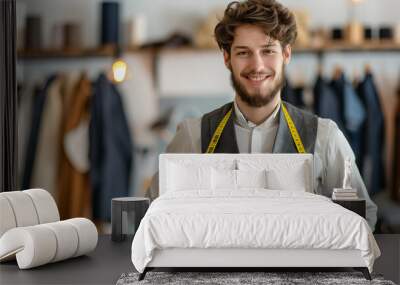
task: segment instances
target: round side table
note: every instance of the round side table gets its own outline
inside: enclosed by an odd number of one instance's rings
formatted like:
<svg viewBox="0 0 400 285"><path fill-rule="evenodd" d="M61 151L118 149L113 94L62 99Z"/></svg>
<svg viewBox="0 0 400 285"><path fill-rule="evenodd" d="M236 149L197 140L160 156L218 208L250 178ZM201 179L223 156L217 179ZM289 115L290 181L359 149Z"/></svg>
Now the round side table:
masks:
<svg viewBox="0 0 400 285"><path fill-rule="evenodd" d="M113 198L111 202L112 203L111 207L112 211L111 215L112 225L112 233L111 237L112 241L124 241L127 235L134 235L139 226L141 220L144 216L150 204L150 199L142 197L122 197L120 198Z"/></svg>

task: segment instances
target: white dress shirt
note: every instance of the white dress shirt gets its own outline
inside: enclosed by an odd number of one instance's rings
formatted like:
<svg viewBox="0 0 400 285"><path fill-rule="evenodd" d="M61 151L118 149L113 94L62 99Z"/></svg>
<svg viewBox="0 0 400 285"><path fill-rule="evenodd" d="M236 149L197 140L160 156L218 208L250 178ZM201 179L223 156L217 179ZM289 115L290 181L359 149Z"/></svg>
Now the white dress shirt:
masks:
<svg viewBox="0 0 400 285"><path fill-rule="evenodd" d="M270 116L261 124L257 125L247 120L241 112L235 101L234 102L234 111L235 115L234 122L237 143L240 153L271 153L272 151L279 124L279 117L280 103L277 106Z"/></svg>
<svg viewBox="0 0 400 285"><path fill-rule="evenodd" d="M366 200L366 218L372 230L374 230L377 218L377 208L369 196L364 183L355 162L355 156L349 144L343 134L337 126L336 123L329 119L318 118L318 126L314 152L314 193L323 195L328 197L332 196L333 188L341 188L344 174L344 160L349 157L352 161L351 184L353 188L357 189L359 198ZM237 142L240 153L271 153L278 128L279 122L279 115L280 103L273 113L263 123L256 125L246 120L234 101L234 123ZM166 153L201 153L201 118L187 119L178 125L176 134L166 149Z"/></svg>

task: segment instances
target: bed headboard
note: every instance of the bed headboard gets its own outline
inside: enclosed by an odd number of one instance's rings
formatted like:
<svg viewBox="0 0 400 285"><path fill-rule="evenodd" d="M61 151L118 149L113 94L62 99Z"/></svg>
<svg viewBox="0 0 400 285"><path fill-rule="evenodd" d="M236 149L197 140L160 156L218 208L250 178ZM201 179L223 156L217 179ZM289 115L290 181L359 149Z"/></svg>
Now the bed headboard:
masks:
<svg viewBox="0 0 400 285"><path fill-rule="evenodd" d="M313 192L314 170L313 154L161 154L159 158L159 193L160 195L166 192L169 178L167 173L169 164L171 163L182 164L188 167L193 166L219 166L223 165L232 169L255 169L260 168L271 169L283 174L287 173L296 168L300 169L305 180L306 190L308 192Z"/></svg>

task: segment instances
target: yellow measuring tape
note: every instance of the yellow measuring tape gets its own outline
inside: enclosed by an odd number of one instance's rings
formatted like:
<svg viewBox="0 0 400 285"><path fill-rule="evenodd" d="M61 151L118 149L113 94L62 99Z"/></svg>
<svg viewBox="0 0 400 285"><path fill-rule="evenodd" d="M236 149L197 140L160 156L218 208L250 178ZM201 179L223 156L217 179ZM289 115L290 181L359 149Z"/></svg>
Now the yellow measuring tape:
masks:
<svg viewBox="0 0 400 285"><path fill-rule="evenodd" d="M297 130L292 119L291 118L284 104L281 104L284 115L290 131L292 137L295 143L298 153L305 153L305 149L302 142ZM232 108L231 108L221 121L213 135L208 147L206 153L214 153L215 148L219 141L221 134L225 127L227 122L230 117L232 112Z"/></svg>
<svg viewBox="0 0 400 285"><path fill-rule="evenodd" d="M302 142L297 130L284 104L281 104L284 115L290 131L292 137L295 143L298 153L305 153L305 149Z"/></svg>
<svg viewBox="0 0 400 285"><path fill-rule="evenodd" d="M231 108L221 121L218 126L216 130L213 135L208 147L206 153L214 153L215 148L219 140L223 130L225 127L228 120L231 115L232 111L232 108Z"/></svg>

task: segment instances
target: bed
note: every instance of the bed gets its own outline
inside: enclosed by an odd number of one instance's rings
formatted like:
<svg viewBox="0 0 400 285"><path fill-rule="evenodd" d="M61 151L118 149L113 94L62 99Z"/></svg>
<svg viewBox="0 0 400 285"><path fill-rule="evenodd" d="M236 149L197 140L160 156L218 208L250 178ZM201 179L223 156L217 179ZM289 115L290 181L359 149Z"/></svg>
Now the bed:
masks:
<svg viewBox="0 0 400 285"><path fill-rule="evenodd" d="M381 254L366 219L332 202L329 198L314 193L313 155L306 154L161 154L159 161L159 174L160 196L154 200L141 222L132 242L132 261L136 269L141 273L138 279L143 279L147 271L157 268L235 268L241 272L251 268L292 267L351 267L362 271L366 278L370 280L374 261Z"/></svg>

